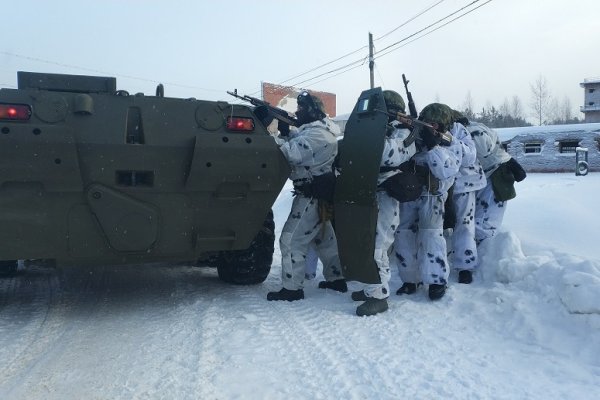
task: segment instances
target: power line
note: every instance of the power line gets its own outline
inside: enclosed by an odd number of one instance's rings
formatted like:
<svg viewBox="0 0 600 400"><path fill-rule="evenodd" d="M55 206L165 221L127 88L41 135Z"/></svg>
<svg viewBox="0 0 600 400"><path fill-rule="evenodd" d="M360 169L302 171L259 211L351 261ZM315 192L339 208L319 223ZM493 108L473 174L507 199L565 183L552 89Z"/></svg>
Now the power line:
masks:
<svg viewBox="0 0 600 400"><path fill-rule="evenodd" d="M340 70L351 66L360 63L358 66L362 65L367 61L368 57L364 57L351 63L345 65L326 72L325 72L313 77L300 82L298 82L290 86L298 86L303 84L304 83L332 73L336 72ZM335 76L339 75L340 74L336 74Z"/></svg>
<svg viewBox="0 0 600 400"><path fill-rule="evenodd" d="M32 61L44 63L69 68L85 71L106 75L154 83L154 84L161 83L160 81L130 75L116 74L100 70L78 66L43 59L14 53L5 51L0 51L0 54L2 54ZM164 84L184 88L202 90L212 92L223 92L219 90L187 85L180 84L172 82L162 82Z"/></svg>
<svg viewBox="0 0 600 400"><path fill-rule="evenodd" d="M384 38L407 24L438 5L444 1L446 0L439 0L438 2L427 8L421 12L407 20L392 30L381 36L373 40L377 41Z"/></svg>
<svg viewBox="0 0 600 400"><path fill-rule="evenodd" d="M363 47L351 52L336 59L326 63L313 68L307 71L292 77L280 82L279 84L282 84L287 82L291 80L307 74L323 67L331 64L358 52L366 48L367 48L367 46L363 46Z"/></svg>
<svg viewBox="0 0 600 400"><path fill-rule="evenodd" d="M316 82L314 82L308 85L305 85L305 87L309 87L314 85L316 84L332 78L336 76L340 75L349 71L355 69L364 65L364 61L363 63L347 69L336 74L330 77L325 78Z"/></svg>
<svg viewBox="0 0 600 400"><path fill-rule="evenodd" d="M411 43L427 35L472 12L493 0L489 0L482 4L447 22L424 34L410 41L399 47L393 48L399 44L421 33L460 12L480 1L481 0L475 0L429 25L413 33L375 53L376 58L378 58L388 54L400 48L409 43ZM325 81L341 74L349 71L361 65L363 65L368 57L365 57L361 59L327 72L325 72L314 77L289 85L290 86L294 87L329 74L359 63L361 64L353 68L349 68L339 73L321 80L319 82ZM438 2L424 11L424 12L439 4ZM392 49L378 56L376 55L388 49Z"/></svg>
<svg viewBox="0 0 600 400"><path fill-rule="evenodd" d="M478 9L492 1L493 0L487 0L486 2L472 9L441 25L432 30L405 43L382 54L377 56L376 58L380 58L407 45L430 34L447 25L457 20ZM406 40L408 37L402 40Z"/></svg>
<svg viewBox="0 0 600 400"><path fill-rule="evenodd" d="M278 85L283 85L283 84L317 70L321 68L334 63L367 48L367 46L363 46L351 52L337 58L333 60L310 69L302 73L296 75L285 80L279 82ZM374 40L380 40L394 32L425 13L446 0L439 0L438 2L429 7L410 18L397 27ZM340 67L340 69L354 64L357 61L355 61ZM288 85L291 86L296 86L294 85ZM355 68L351 68L350 70ZM336 74L336 76L340 74ZM322 75L316 76L318 77ZM312 79L308 79L308 81Z"/></svg>
<svg viewBox="0 0 600 400"><path fill-rule="evenodd" d="M436 25L467 8L481 0L475 0L463 7L427 26L380 50L375 53L376 58L382 57L439 29L492 1L493 0L489 0L482 4L457 17L414 39L399 46L398 45ZM311 86L315 84L335 77L364 65L368 57L366 56L341 66L298 82L288 85L295 87L306 83L327 75L335 74L308 85ZM128 75L107 73L107 72L89 68L81 67L13 53L0 50L0 54L51 64L103 74L113 75L119 77L149 82L157 83L159 81L140 77ZM359 52L368 46L363 46L351 52L280 82L280 85L315 71ZM446 0L439 0L438 2L420 12L392 30L374 40L379 40L384 38L428 11L440 4ZM222 90L211 89L207 88L189 85L185 85L172 82L163 82L172 86L222 93Z"/></svg>
<svg viewBox="0 0 600 400"><path fill-rule="evenodd" d="M380 80L381 80L383 88L384 87L386 86L382 76L379 69L378 68L377 64L375 64L375 70L376 70Z"/></svg>
<svg viewBox="0 0 600 400"><path fill-rule="evenodd" d="M437 24L442 21L452 16L476 3L481 0L475 0L470 3L451 13L429 25L408 36L407 36L400 40L386 47L378 52L382 52L397 45L426 30Z"/></svg>

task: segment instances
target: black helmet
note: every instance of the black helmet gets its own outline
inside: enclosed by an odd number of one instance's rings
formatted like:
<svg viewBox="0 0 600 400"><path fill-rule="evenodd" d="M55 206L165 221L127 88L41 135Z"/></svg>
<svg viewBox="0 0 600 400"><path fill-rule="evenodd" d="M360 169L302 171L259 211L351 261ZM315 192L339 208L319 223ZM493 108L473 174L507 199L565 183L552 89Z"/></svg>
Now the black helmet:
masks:
<svg viewBox="0 0 600 400"><path fill-rule="evenodd" d="M304 90L300 92L297 98L297 103L305 107L308 115L312 121L323 119L326 115L323 103L317 96L311 95L308 91Z"/></svg>

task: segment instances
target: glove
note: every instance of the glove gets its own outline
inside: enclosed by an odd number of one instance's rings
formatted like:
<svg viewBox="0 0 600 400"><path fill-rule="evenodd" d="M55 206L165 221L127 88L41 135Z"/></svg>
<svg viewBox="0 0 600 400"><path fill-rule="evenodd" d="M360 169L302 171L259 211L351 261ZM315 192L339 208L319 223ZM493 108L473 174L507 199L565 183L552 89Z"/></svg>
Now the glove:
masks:
<svg viewBox="0 0 600 400"><path fill-rule="evenodd" d="M426 146L428 150L430 150L434 147L440 143L441 139L436 133L433 129L426 127L422 127L424 128L420 131L420 135L423 142Z"/></svg>
<svg viewBox="0 0 600 400"><path fill-rule="evenodd" d="M290 132L290 125L280 120L278 120L278 129L280 133L280 135L286 137L288 136Z"/></svg>
<svg viewBox="0 0 600 400"><path fill-rule="evenodd" d="M507 165L514 177L516 182L520 182L526 178L526 172L518 162L513 158L510 159L510 160L506 162Z"/></svg>
<svg viewBox="0 0 600 400"><path fill-rule="evenodd" d="M261 122L266 126L270 125L273 120L273 116L271 116L267 107L263 106L258 106L254 109L254 113Z"/></svg>
<svg viewBox="0 0 600 400"><path fill-rule="evenodd" d="M395 130L395 129L392 125L388 124L386 127L386 137L391 137Z"/></svg>

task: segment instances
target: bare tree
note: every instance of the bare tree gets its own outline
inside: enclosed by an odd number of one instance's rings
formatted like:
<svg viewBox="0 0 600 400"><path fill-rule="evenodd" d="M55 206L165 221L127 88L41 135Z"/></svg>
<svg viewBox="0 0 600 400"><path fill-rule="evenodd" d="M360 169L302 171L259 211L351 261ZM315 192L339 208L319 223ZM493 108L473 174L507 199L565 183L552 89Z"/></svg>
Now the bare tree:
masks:
<svg viewBox="0 0 600 400"><path fill-rule="evenodd" d="M554 124L560 123L564 122L563 121L561 113L561 110L558 99L552 97L549 102L548 104L547 111L546 113L548 118L547 121L549 121Z"/></svg>
<svg viewBox="0 0 600 400"><path fill-rule="evenodd" d="M531 92L531 103L530 105L533 111L532 116L537 119L539 126L547 122L549 109L551 101L551 95L547 83L546 78L540 74L534 83L530 84Z"/></svg>
<svg viewBox="0 0 600 400"><path fill-rule="evenodd" d="M511 114L511 107L507 98L505 98L503 102L498 109L501 115L506 116L512 115Z"/></svg>
<svg viewBox="0 0 600 400"><path fill-rule="evenodd" d="M472 119L475 117L474 108L474 102L471 93L470 89L466 95L465 99L462 106L462 109L465 115L468 119Z"/></svg>
<svg viewBox="0 0 600 400"><path fill-rule="evenodd" d="M565 96L560 106L561 119L566 122L572 121L574 119L572 105L569 97Z"/></svg>
<svg viewBox="0 0 600 400"><path fill-rule="evenodd" d="M514 95L512 99L511 106L510 115L514 117L516 119L522 119L523 117L523 108L521 100L517 95Z"/></svg>

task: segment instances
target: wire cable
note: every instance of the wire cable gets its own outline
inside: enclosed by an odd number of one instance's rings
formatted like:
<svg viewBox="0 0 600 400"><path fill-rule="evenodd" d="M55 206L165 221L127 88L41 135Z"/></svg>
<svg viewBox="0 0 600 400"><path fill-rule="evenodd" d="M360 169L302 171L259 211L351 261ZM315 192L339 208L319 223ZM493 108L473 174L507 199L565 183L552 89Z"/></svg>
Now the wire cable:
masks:
<svg viewBox="0 0 600 400"><path fill-rule="evenodd" d="M352 52L351 52L336 59L326 63L313 68L303 73L301 73L285 80L280 82L279 84L282 84L302 76L319 69L323 67L331 64L358 52L368 47L369 46L364 46Z"/></svg>
<svg viewBox="0 0 600 400"><path fill-rule="evenodd" d="M310 87L316 84L332 78L336 76L340 75L352 70L360 67L364 65L364 63L363 63L350 68L349 68L336 74L318 81L312 83L304 86L306 87Z"/></svg>
<svg viewBox="0 0 600 400"><path fill-rule="evenodd" d="M426 9L407 20L400 25L385 34L374 39L376 41L384 38L407 24L435 7L445 1L446 0L439 0L438 2L427 8Z"/></svg>
<svg viewBox="0 0 600 400"><path fill-rule="evenodd" d="M407 42L380 55L378 55L374 58L380 58L409 44L428 35L457 20L463 17L489 3L494 0L487 0L486 2L481 4L474 8L439 26L432 30L427 32L422 35L415 38ZM408 38L402 40L406 40ZM410 35L413 36L415 35Z"/></svg>
<svg viewBox="0 0 600 400"><path fill-rule="evenodd" d="M398 47L398 45L415 36L426 31L432 27L475 4L481 0L475 0L466 5L438 20L392 44L374 53L374 59L384 56L400 48L409 43L411 43L427 35L472 12L493 0L490 0L441 25L430 31ZM325 72L305 80L288 85L289 86L294 87L343 69L345 70L334 75L318 81L321 82L339 75L358 67L364 64L368 58L368 55L362 59L355 61L330 71ZM418 16L438 5L442 0L426 9L417 15ZM399 28L399 27L385 34L385 36ZM352 68L348 68L358 63L362 63ZM411 20L417 17L415 15ZM314 85L314 82L309 85ZM304 75L303 73L298 76ZM286 81L280 83L285 83Z"/></svg>
<svg viewBox="0 0 600 400"><path fill-rule="evenodd" d="M415 37L436 25L478 2L481 0L475 0L467 5L440 19L433 23L374 53L374 59L382 57L439 29L487 4L493 0L490 0L441 25L422 35ZM340 75L364 65L368 59L368 55L359 59L341 66L295 83L286 85L293 87L298 86L322 77L332 74L335 74L307 85L308 87ZM154 83L159 83L159 81L130 75L108 73L104 71L41 59L41 58L26 56L5 51L0 51L1 54L29 60L97 73L117 76L124 78ZM278 85L282 85L295 79L303 76L364 50L367 46L363 46L355 50L337 58L279 82ZM378 37L374 40L381 40L435 7L446 0L440 0L420 12L392 30ZM177 87L222 93L222 90L213 89L190 85L186 85L172 82L164 82L162 83ZM383 81L380 73L378 69L379 78ZM407 42L406 41L414 37L416 38Z"/></svg>
<svg viewBox="0 0 600 400"><path fill-rule="evenodd" d="M151 79L143 78L135 76L122 74L115 74L100 70L67 64L24 55L14 53L5 51L0 51L0 54L2 54L32 61L44 63L69 68L85 71L101 74L147 82L150 82L156 84L161 82ZM162 82L163 84L177 87L201 90L212 92L222 92L222 90L211 89L207 88L189 85L185 85L172 82Z"/></svg>
<svg viewBox="0 0 600 400"><path fill-rule="evenodd" d="M292 80L300 77L317 70L321 68L334 63L351 55L355 54L364 49L368 48L368 46L363 46L351 52L337 58L331 61L310 69L302 73L296 75L280 82L276 85L282 85ZM384 38L407 24L425 13L446 0L439 0L438 2L429 7L410 18L397 27L383 35L373 40L379 40ZM339 68L341 69L354 64L356 62L352 62ZM287 85L290 86L295 86L293 85ZM355 68L351 68L350 70ZM336 74L336 76L340 74Z"/></svg>
<svg viewBox="0 0 600 400"><path fill-rule="evenodd" d="M481 0L475 0L470 3L453 12L442 18L413 33L413 34L409 35L398 41L382 49L377 52L382 52L399 44L432 27L444 20L454 15L480 1Z"/></svg>
<svg viewBox="0 0 600 400"><path fill-rule="evenodd" d="M336 72L340 70L357 64L361 63L357 66L364 65L368 59L368 56L366 56L361 59L355 61L351 63L345 65L326 72L322 73L318 75L296 83L290 86L298 86L304 83L332 73Z"/></svg>

